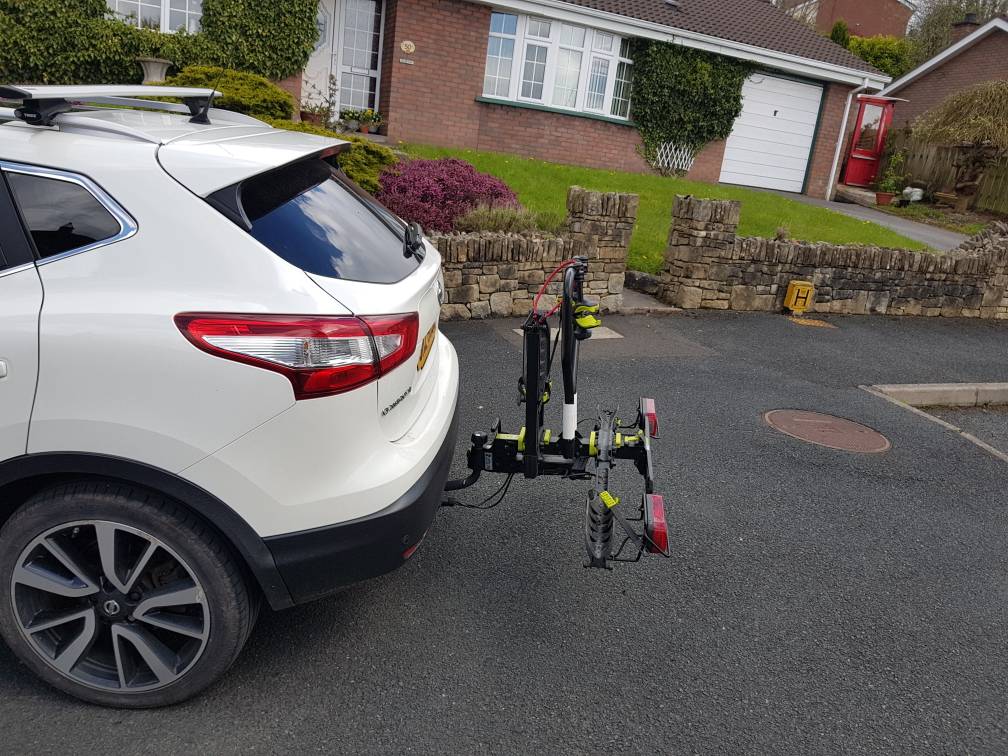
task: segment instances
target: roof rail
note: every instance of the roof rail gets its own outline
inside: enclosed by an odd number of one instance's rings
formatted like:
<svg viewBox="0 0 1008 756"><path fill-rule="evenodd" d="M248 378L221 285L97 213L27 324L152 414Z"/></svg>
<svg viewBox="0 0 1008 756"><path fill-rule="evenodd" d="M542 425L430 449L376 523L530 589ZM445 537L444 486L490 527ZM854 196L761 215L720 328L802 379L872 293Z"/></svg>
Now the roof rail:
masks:
<svg viewBox="0 0 1008 756"><path fill-rule="evenodd" d="M120 85L0 85L0 99L19 101L23 104L14 111L16 117L32 125L51 126L58 115L71 111L77 104L120 104L132 107L144 107L175 112L187 112L194 118L208 110L213 98L218 97L221 93L213 89L163 86ZM176 104L130 99L137 97L170 97L183 99L184 109ZM164 105L173 106L167 109Z"/></svg>

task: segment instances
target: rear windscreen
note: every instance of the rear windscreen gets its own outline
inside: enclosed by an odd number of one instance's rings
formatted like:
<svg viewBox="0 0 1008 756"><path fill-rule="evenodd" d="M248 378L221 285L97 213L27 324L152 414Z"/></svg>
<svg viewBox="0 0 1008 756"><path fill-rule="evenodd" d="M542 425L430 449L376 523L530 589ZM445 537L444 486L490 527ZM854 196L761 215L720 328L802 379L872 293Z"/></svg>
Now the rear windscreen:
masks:
<svg viewBox="0 0 1008 756"><path fill-rule="evenodd" d="M242 208L251 225L251 235L282 258L307 272L324 276L373 283L395 283L415 271L420 263L412 256L405 256L403 246L404 230L401 221L322 159L310 159L279 168L243 181L240 192Z"/></svg>

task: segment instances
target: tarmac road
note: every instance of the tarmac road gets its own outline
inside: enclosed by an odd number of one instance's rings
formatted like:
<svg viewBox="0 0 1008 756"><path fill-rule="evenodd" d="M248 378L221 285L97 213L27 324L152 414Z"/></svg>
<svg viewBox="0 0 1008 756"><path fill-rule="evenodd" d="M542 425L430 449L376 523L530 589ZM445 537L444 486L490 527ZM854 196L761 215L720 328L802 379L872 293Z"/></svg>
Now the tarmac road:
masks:
<svg viewBox="0 0 1008 756"><path fill-rule="evenodd" d="M588 342L582 354L581 415L606 398L632 409L641 394L656 398L664 436L658 445L659 485L669 506L673 559L651 558L604 573L581 568L584 483L515 480L507 501L489 512L444 508L417 556L399 571L314 604L262 617L246 651L226 679L196 701L163 711L123 712L84 706L41 685L0 646L0 716L9 753L223 753L254 752L427 753L1004 753L1008 747L1008 497L1006 464L939 426L858 389L858 384L1008 380L1008 328L1003 324L941 319L830 318L836 329L801 327L780 316L723 314L606 318L624 340ZM469 431L487 428L497 413L514 426L519 350L514 321L445 324L460 354L463 376L458 473ZM891 452L861 456L809 445L767 428L762 413L780 407L835 413L877 428L893 442ZM634 475L619 476L616 492L632 498L639 493ZM464 495L472 502L497 487L490 479Z"/></svg>

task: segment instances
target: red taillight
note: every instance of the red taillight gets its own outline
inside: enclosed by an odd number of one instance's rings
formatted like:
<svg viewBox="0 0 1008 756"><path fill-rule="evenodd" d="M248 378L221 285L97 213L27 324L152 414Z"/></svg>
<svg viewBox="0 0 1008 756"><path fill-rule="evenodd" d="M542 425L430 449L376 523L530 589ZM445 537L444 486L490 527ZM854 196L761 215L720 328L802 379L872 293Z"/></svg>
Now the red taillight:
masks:
<svg viewBox="0 0 1008 756"><path fill-rule="evenodd" d="M370 316L362 318L372 333L378 353L381 373L386 374L412 356L417 346L419 326L419 318L417 312L407 314L383 316Z"/></svg>
<svg viewBox="0 0 1008 756"><path fill-rule="evenodd" d="M655 494L645 494L644 501L645 531L647 538L647 550L651 553L667 554L669 546L668 531L663 496Z"/></svg>
<svg viewBox="0 0 1008 756"><path fill-rule="evenodd" d="M641 398L641 412L647 420L651 437L657 438L659 433L659 425L654 400L649 398Z"/></svg>
<svg viewBox="0 0 1008 756"><path fill-rule="evenodd" d="M419 319L416 313L369 318L367 323L356 317L307 317L272 315L243 315L204 313L182 313L175 317L176 324L189 341L202 350L216 356L278 372L290 380L296 399L316 398L346 392L374 380L409 357L415 350ZM380 331L373 334L370 326L373 322Z"/></svg>

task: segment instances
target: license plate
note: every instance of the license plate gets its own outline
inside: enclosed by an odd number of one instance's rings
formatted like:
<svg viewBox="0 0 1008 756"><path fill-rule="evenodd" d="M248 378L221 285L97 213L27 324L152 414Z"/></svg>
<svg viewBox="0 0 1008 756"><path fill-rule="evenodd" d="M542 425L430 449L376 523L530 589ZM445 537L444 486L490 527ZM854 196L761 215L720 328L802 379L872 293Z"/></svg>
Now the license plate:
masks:
<svg viewBox="0 0 1008 756"><path fill-rule="evenodd" d="M417 365L417 372L423 369L428 359L437 335L437 322L427 332L423 340L419 359Z"/></svg>

